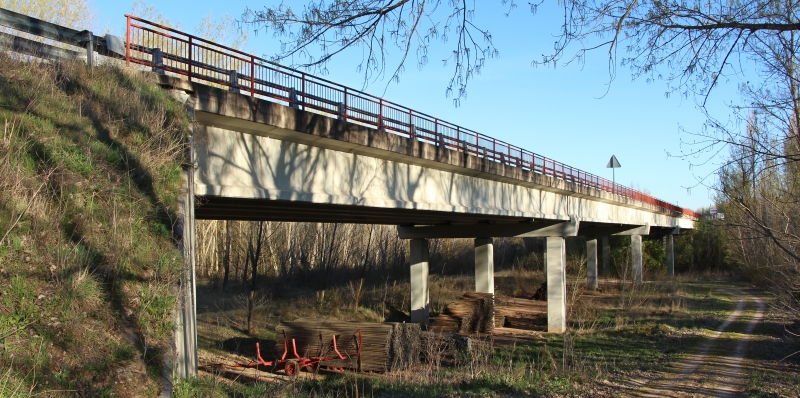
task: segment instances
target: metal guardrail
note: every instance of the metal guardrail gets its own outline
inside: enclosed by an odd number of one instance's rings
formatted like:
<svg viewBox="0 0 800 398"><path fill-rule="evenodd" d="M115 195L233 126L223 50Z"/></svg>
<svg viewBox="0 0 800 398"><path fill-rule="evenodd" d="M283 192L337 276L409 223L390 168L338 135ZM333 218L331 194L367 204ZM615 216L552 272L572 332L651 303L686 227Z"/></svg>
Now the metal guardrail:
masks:
<svg viewBox="0 0 800 398"><path fill-rule="evenodd" d="M321 114L480 157L488 160L641 201L671 212L676 212L698 219L700 214L660 200L651 196L480 133L334 82L283 66L255 56L164 26L127 14L126 37L123 43L109 35L102 39L87 31L77 31L0 8L0 25L23 32L72 45L86 47L87 62L91 64L93 51L116 58L124 58L127 62L148 66L158 71L186 76L190 81L200 80L228 87L232 90L287 104L293 107ZM13 50L37 56L76 57L77 52L61 49L21 38L5 35L0 38L0 45Z"/></svg>

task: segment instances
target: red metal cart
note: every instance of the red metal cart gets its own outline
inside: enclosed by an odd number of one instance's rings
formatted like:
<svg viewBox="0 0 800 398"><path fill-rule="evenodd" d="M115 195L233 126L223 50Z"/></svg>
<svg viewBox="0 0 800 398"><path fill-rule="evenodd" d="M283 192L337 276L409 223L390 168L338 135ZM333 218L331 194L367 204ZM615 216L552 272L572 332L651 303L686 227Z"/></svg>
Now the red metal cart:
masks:
<svg viewBox="0 0 800 398"><path fill-rule="evenodd" d="M356 340L357 350L356 354L343 355L338 351L336 335L332 335L332 348L336 355L323 357L321 351L317 357L301 357L297 352L295 339L291 339L292 352L295 358L287 359L289 349L288 338L284 331L284 352L280 360L265 362L261 356L259 343L256 343L256 349L258 362L246 364L237 364L237 367L255 368L261 366L266 367L270 367L272 372L283 369L286 375L296 377L301 369L306 368L310 368L315 369L325 361L357 359L358 370L361 371L361 361L362 333L360 329L353 336ZM323 338L321 333L319 337L321 344Z"/></svg>

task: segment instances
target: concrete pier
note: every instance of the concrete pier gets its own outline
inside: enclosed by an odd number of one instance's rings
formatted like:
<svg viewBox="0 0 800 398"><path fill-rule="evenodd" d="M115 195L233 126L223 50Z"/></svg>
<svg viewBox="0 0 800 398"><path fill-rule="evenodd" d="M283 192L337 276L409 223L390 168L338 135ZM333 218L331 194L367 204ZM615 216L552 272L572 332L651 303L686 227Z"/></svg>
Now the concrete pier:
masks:
<svg viewBox="0 0 800 398"><path fill-rule="evenodd" d="M474 240L475 250L475 291L482 293L494 293L494 275L493 252L493 238L478 238Z"/></svg>
<svg viewBox="0 0 800 398"><path fill-rule="evenodd" d="M412 323L419 323L425 325L429 324L429 313L430 309L428 280L429 274L428 242L427 239L411 239L410 244L410 317Z"/></svg>
<svg viewBox="0 0 800 398"><path fill-rule="evenodd" d="M631 235L631 254L632 276L633 280L636 285L641 285L643 282L642 257L642 235Z"/></svg>
<svg viewBox="0 0 800 398"><path fill-rule="evenodd" d="M546 259L547 293L548 332L555 333L562 333L566 331L566 291L565 270L566 262L565 237L546 237Z"/></svg>
<svg viewBox="0 0 800 398"><path fill-rule="evenodd" d="M598 286L597 247L598 242L596 238L592 237L588 237L586 241L587 269L587 286L589 290L596 290Z"/></svg>
<svg viewBox="0 0 800 398"><path fill-rule="evenodd" d="M602 236L600 240L602 257L602 272L604 277L608 278L610 275L610 249L609 236L605 235L607 236Z"/></svg>

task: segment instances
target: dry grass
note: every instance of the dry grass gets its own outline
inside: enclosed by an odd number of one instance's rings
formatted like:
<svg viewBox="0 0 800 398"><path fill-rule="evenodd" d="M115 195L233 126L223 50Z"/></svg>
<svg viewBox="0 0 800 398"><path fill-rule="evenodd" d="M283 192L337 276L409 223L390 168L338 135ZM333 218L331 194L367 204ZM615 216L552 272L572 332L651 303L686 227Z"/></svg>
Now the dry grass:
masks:
<svg viewBox="0 0 800 398"><path fill-rule="evenodd" d="M111 394L122 396L153 395L160 389L159 371L167 337L171 336L174 295L172 291L180 264L180 255L170 238L180 181L181 147L187 120L180 105L169 99L158 86L141 75L110 66L89 69L78 63L43 63L0 56L0 256L0 276L11 283L0 286L0 335L4 349L0 353L0 396Z"/></svg>

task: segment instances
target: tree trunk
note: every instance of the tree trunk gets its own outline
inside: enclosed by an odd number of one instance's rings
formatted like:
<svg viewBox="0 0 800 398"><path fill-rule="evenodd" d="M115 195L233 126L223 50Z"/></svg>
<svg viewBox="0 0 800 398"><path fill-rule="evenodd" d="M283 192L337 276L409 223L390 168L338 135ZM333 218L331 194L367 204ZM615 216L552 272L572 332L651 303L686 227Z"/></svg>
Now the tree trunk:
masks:
<svg viewBox="0 0 800 398"><path fill-rule="evenodd" d="M228 287L229 278L230 270L230 262L231 240L231 221L227 219L226 224L226 233L225 248L223 258L224 275L222 287L223 291L227 291Z"/></svg>

